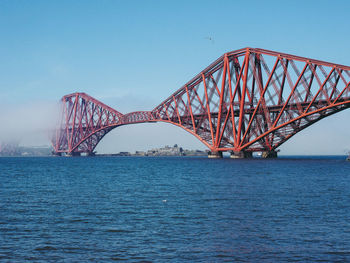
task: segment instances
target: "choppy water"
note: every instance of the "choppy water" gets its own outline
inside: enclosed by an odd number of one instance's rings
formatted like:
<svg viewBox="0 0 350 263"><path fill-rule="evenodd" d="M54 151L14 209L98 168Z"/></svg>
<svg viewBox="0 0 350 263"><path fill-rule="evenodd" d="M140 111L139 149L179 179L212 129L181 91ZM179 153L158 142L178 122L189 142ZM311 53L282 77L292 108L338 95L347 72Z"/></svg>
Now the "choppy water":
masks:
<svg viewBox="0 0 350 263"><path fill-rule="evenodd" d="M341 158L325 158L262 160L212 160L204 158L169 158L87 157L83 158L0 158L0 260L6 262L78 262L107 262L115 260L127 260L135 262L177 262L192 261L209 262L236 261L240 262L325 261L350 261L350 163Z"/></svg>

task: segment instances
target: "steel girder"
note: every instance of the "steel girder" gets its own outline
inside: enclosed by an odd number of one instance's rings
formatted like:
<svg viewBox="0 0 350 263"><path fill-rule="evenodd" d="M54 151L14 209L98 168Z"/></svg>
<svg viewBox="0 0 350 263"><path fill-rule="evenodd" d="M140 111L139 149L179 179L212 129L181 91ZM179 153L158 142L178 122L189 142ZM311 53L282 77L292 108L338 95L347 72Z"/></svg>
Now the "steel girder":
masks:
<svg viewBox="0 0 350 263"><path fill-rule="evenodd" d="M62 100L62 118L53 143L56 152L86 152L91 153L104 135L117 126L134 123L162 121L182 127L200 140L212 151L232 151L236 152L273 151L296 133L323 118L350 107L350 67L261 49L247 48L226 53L165 100L151 111L135 112L124 115L83 93L77 93L65 96Z"/></svg>
<svg viewBox="0 0 350 263"><path fill-rule="evenodd" d="M88 153L93 153L94 150L99 141L111 130L115 127L115 124L119 122L123 115L117 111L97 100L84 93L75 93L64 96L61 100L61 111L59 124L53 137L52 142L55 152L58 153L64 152L70 154L74 152L79 153L85 152Z"/></svg>

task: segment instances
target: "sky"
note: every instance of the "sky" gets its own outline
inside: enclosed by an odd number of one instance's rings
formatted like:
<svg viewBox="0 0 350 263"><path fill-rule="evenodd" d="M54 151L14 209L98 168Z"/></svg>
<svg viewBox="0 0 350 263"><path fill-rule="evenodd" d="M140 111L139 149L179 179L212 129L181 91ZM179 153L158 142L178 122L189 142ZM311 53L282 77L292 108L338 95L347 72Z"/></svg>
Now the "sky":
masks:
<svg viewBox="0 0 350 263"><path fill-rule="evenodd" d="M139 110L151 110L216 59L226 52L246 47L262 48L346 65L350 65L348 12L350 5L348 1L181 1L111 1L104 0L36 1L0 0L0 100L0 139L17 138L22 145L49 145L47 128L53 123L53 114L61 97L77 91L86 93L123 113ZM163 123L124 126L114 129L101 141L96 150L101 153L144 150L176 143L187 149L206 149L204 145L181 128ZM346 110L324 119L297 134L280 147L281 154L344 154L350 150L350 111Z"/></svg>

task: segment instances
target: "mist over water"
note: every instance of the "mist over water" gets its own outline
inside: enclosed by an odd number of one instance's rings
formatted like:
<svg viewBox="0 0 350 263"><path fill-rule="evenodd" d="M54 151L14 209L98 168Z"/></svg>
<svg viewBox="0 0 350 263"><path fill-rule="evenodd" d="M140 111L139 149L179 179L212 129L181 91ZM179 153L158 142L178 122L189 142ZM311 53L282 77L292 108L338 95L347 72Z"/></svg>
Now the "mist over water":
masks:
<svg viewBox="0 0 350 263"><path fill-rule="evenodd" d="M0 106L0 121L1 125L0 134L0 143L17 143L21 145L27 146L50 145L50 137L57 124L59 113L59 105L57 102L37 101L32 102L22 103L15 104L3 105Z"/></svg>

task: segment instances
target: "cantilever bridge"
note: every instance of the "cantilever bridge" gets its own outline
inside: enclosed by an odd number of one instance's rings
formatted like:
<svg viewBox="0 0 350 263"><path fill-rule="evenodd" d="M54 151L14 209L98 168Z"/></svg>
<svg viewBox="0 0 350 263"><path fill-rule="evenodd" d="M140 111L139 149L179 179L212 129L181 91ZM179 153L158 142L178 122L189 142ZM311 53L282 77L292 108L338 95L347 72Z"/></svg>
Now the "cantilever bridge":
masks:
<svg viewBox="0 0 350 263"><path fill-rule="evenodd" d="M300 131L314 123L328 116L350 107L350 67L331 63L262 49L246 48L224 54L151 111L142 111L123 114L84 93L76 93L64 96L61 101L61 114L60 121L52 140L55 154L79 155L85 153L92 155L99 141L111 130L122 125L147 122L167 122L181 127L196 137L209 148L212 157L221 157L223 151L231 151L233 157L250 157L254 151L263 152L263 157L277 157L276 148Z"/></svg>

